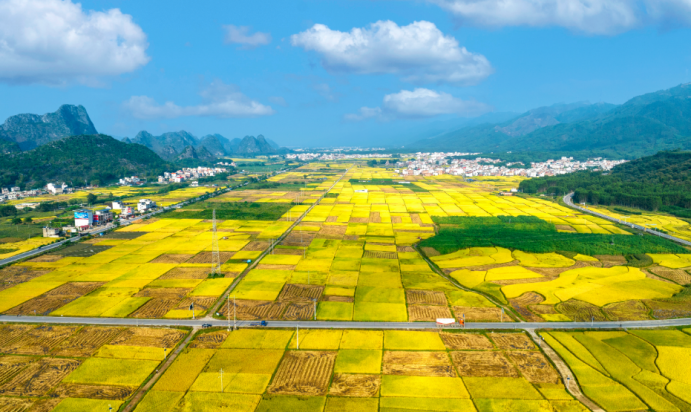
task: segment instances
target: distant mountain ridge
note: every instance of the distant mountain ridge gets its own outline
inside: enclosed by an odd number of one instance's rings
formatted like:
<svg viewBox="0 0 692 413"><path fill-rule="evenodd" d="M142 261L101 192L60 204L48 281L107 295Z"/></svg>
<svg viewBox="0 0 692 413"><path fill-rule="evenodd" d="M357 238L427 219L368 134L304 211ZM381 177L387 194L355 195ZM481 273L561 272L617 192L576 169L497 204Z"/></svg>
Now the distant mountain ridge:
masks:
<svg viewBox="0 0 692 413"><path fill-rule="evenodd" d="M451 150L469 152L513 152L548 151L564 152L573 151L604 151L630 157L648 155L663 150L690 148L690 83L635 97L620 106L604 103L592 104L580 103L565 105L556 105L534 109L505 122L465 127L430 139L420 140L406 147L411 150Z"/></svg>
<svg viewBox="0 0 692 413"><path fill-rule="evenodd" d="M164 159L171 160L178 158L185 153L184 158L188 160L193 153L201 155L201 159L209 159L218 157L236 155L260 155L282 153L288 152L287 148L281 148L275 143L270 143L263 135L253 136L245 136L242 140L237 138L230 140L219 134L211 134L198 138L186 131L170 132L155 136L145 131L141 131L132 139L125 138L122 142L142 144L158 154ZM194 152L187 149L194 148Z"/></svg>
<svg viewBox="0 0 692 413"><path fill-rule="evenodd" d="M84 107L80 105L62 105L54 112L42 115L28 114L20 114L9 117L0 127L0 139L17 145L18 149L28 150L68 136L79 135L92 135L98 133L95 128ZM7 147L3 141L1 147Z"/></svg>

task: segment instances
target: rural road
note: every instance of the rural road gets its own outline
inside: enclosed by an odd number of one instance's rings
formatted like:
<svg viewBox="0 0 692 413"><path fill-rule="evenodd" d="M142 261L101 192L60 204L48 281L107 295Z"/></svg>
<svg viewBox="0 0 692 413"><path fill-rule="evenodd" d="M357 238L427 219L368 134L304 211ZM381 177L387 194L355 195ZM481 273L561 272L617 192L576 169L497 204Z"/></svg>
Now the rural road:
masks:
<svg viewBox="0 0 692 413"><path fill-rule="evenodd" d="M614 322L610 321L598 322L525 322L485 323L466 323L466 329L489 329L493 330L508 329L526 330L535 329L587 329L650 328L680 326L688 326L692 323L690 318L678 319L632 321ZM178 326L199 327L203 324L210 324L215 327L223 327L228 326L228 320L210 320L206 319L190 320L117 318L58 317L46 316L0 316L0 322L15 322L57 324L77 324L131 326ZM289 328L356 329L439 329L435 322L355 322L323 321L267 321L268 327ZM237 327L247 327L256 322L243 320L236 323ZM453 325L445 328L461 329L460 325Z"/></svg>
<svg viewBox="0 0 692 413"><path fill-rule="evenodd" d="M653 230L649 228L626 222L620 220L606 215L604 215L576 205L572 202L573 192L571 192L564 196L563 200L568 206L598 217L604 219L628 226L632 228L641 230L650 234L659 236L684 245L688 246L692 245L689 241L678 238L665 233Z"/></svg>

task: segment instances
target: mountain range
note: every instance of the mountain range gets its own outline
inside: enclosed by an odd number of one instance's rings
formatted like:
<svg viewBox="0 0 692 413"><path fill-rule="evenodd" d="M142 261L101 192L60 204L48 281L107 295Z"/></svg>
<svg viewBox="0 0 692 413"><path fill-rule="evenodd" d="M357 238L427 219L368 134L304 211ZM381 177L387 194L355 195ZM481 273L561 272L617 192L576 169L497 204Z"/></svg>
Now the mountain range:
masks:
<svg viewBox="0 0 692 413"><path fill-rule="evenodd" d="M621 105L602 103L591 104L585 103L562 104L534 109L505 121L485 123L467 126L446 133L433 135L405 146L409 150L433 151L492 152L529 152L533 151L550 152L591 151L629 157L635 157L652 154L661 150L690 149L690 83L668 89L635 97Z"/></svg>
<svg viewBox="0 0 692 413"><path fill-rule="evenodd" d="M187 131L171 132L156 136L142 130L132 139L124 138L123 143L135 143L143 145L152 150L165 160L188 159L212 160L216 157L234 155L258 155L284 153L289 150L280 147L274 142L259 135L230 140L218 134L207 135L199 139ZM98 133L85 108L80 105L63 105L55 112L42 115L22 114L11 116L0 127L0 152L5 154L30 150L66 137L82 135L94 135Z"/></svg>

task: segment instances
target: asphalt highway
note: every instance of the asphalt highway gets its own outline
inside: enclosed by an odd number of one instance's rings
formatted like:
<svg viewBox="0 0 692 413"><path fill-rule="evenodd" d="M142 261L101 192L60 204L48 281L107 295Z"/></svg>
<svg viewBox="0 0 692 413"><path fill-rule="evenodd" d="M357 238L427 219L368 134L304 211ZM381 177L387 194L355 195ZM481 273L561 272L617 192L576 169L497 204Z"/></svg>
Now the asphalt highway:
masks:
<svg viewBox="0 0 692 413"><path fill-rule="evenodd" d="M692 323L690 318L678 319L652 320L614 322L610 321L598 322L530 322L480 323L466 323L465 328L458 325L445 326L444 328L489 329L493 330L510 329L524 330L539 329L586 329L653 328L677 326L688 326ZM0 322L14 322L56 324L104 325L127 326L177 326L200 327L204 324L209 324L215 327L224 327L229 326L228 320L200 320L148 319L122 318L95 318L40 316L0 316ZM347 322L325 321L267 321L267 327L292 328L345 329L404 329L436 329L440 328L435 322ZM251 327L256 321L237 320L236 327ZM234 326L231 318L230 325Z"/></svg>
<svg viewBox="0 0 692 413"><path fill-rule="evenodd" d="M641 230L650 234L659 236L684 245L689 246L691 245L690 241L685 240L672 236L668 234L653 230L649 228L630 223L605 215L580 207L572 202L573 192L571 192L564 196L563 200L566 204L583 212L614 222L628 226L632 228Z"/></svg>

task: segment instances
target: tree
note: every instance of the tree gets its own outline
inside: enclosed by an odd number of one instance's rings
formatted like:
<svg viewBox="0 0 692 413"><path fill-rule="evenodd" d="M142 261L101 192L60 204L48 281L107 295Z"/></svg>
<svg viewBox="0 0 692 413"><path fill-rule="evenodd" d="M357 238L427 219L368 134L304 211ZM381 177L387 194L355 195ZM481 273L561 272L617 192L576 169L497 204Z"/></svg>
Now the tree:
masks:
<svg viewBox="0 0 692 413"><path fill-rule="evenodd" d="M11 222L13 223L11 224L17 225L22 223L22 219L18 217L14 217L16 218L13 218Z"/></svg>
<svg viewBox="0 0 692 413"><path fill-rule="evenodd" d="M30 217L26 217L26 219L25 217L23 221L24 223L25 224L31 224L32 222L32 218Z"/></svg>
<svg viewBox="0 0 692 413"><path fill-rule="evenodd" d="M98 198L98 196L94 194L90 193L87 196L87 202L88 204L92 204L95 203Z"/></svg>

